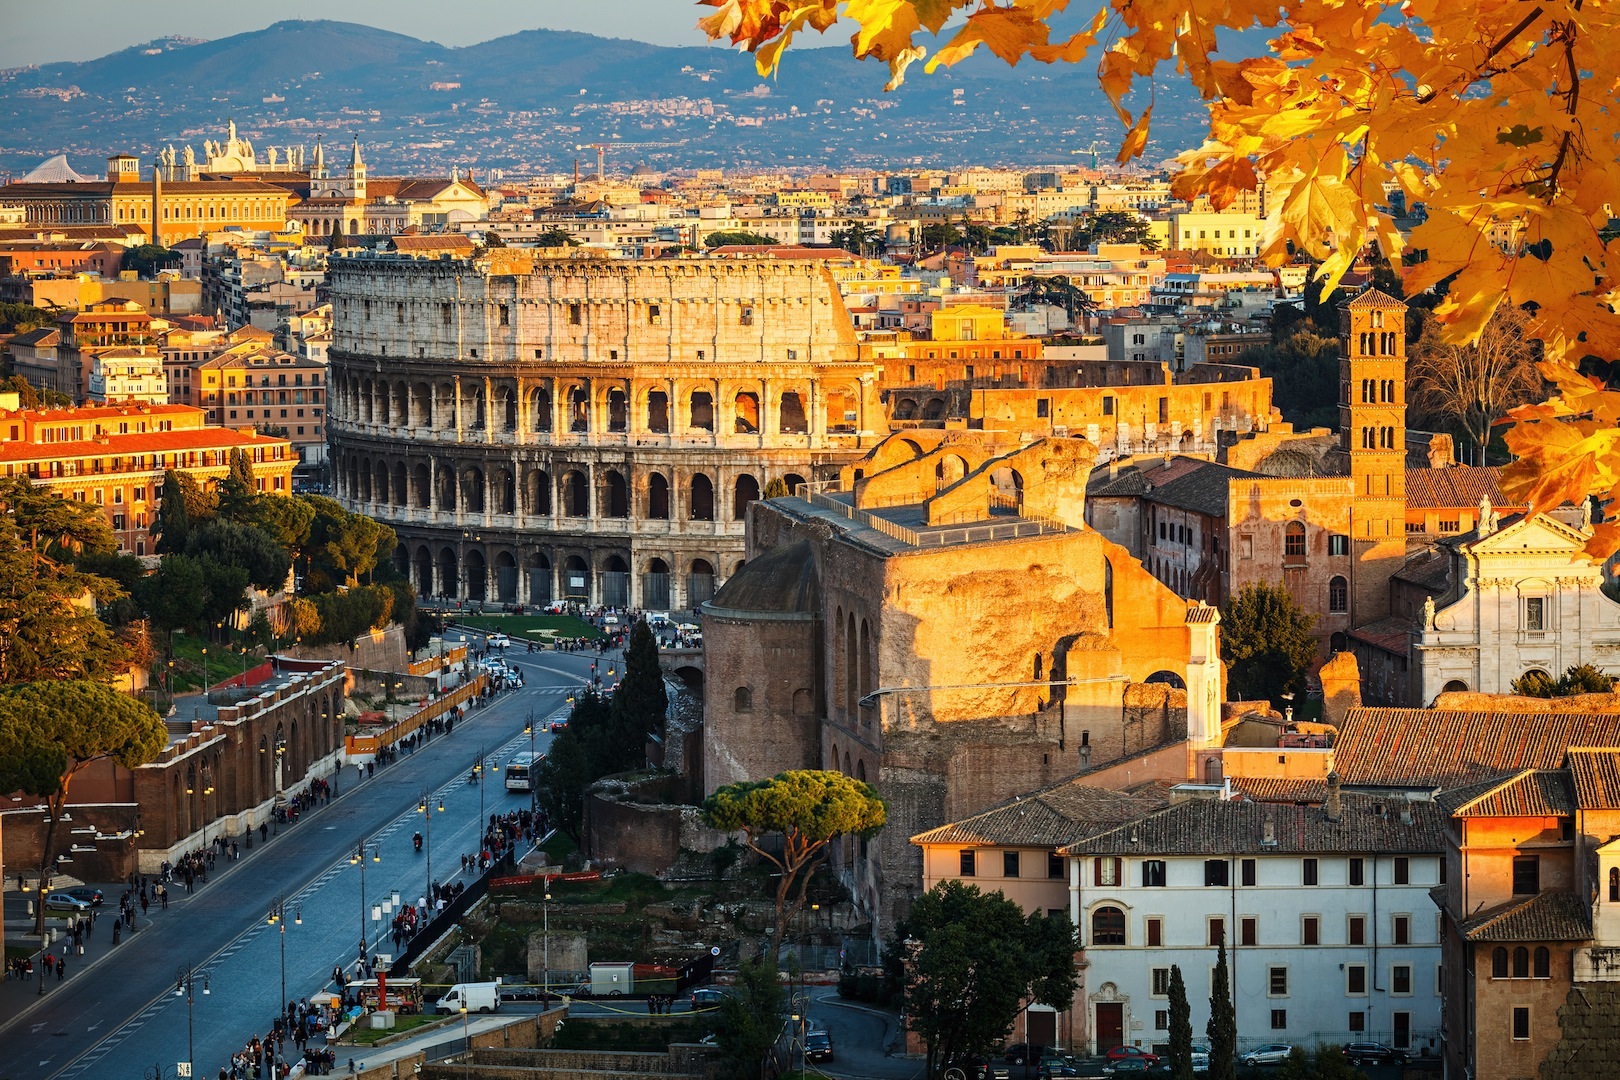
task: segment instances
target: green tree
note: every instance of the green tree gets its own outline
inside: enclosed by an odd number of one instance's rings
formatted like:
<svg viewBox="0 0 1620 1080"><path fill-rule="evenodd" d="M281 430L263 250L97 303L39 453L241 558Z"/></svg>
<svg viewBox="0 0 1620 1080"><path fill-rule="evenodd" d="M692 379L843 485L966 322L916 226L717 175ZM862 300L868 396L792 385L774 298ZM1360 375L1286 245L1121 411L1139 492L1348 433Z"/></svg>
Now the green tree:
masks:
<svg viewBox="0 0 1620 1080"><path fill-rule="evenodd" d="M1190 1005L1183 976L1178 964L1171 966L1168 994L1169 1029L1169 1045L1168 1058L1173 1080L1193 1080L1192 1043L1192 1027L1190 1017Z"/></svg>
<svg viewBox="0 0 1620 1080"><path fill-rule="evenodd" d="M1613 692L1615 680L1591 664L1571 665L1556 681L1539 670L1529 671L1512 682L1510 689L1513 694L1545 698L1566 697L1587 694L1607 694Z"/></svg>
<svg viewBox="0 0 1620 1080"><path fill-rule="evenodd" d="M704 247L711 249L724 246L780 246L781 242L770 236L745 230L721 230L708 234L703 241Z"/></svg>
<svg viewBox="0 0 1620 1080"><path fill-rule="evenodd" d="M164 631L204 626L204 615L208 602L208 585L202 561L185 555L170 555L161 559L156 570L141 581L135 592L136 599L152 620Z"/></svg>
<svg viewBox="0 0 1620 1080"><path fill-rule="evenodd" d="M1317 653L1317 644L1309 634L1315 619L1301 609L1283 586L1266 583L1251 584L1229 598L1221 617L1221 653L1229 672L1229 696L1236 700L1269 700L1281 707L1285 695L1303 692L1305 672Z"/></svg>
<svg viewBox="0 0 1620 1080"><path fill-rule="evenodd" d="M190 518L186 500L181 484L181 474L169 469L165 475L158 507L152 521L152 532L156 535L155 550L160 554L184 552L190 529Z"/></svg>
<svg viewBox="0 0 1620 1080"><path fill-rule="evenodd" d="M1082 231L1076 234L1077 248L1088 249L1095 244L1110 243L1137 244L1148 250L1156 250L1159 245L1158 239L1150 235L1150 225L1146 219L1131 211L1105 211L1086 218Z"/></svg>
<svg viewBox="0 0 1620 1080"><path fill-rule="evenodd" d="M72 398L55 390L36 388L21 375L11 375L0 381L0 392L13 392L19 394L19 406L24 409L31 409L72 406L73 402ZM11 305L0 304L0 323L3 323L3 309Z"/></svg>
<svg viewBox="0 0 1620 1080"><path fill-rule="evenodd" d="M1227 956L1223 938L1218 947L1218 958L1213 977L1210 1001L1211 1015L1205 1030L1209 1040L1210 1062L1209 1080L1235 1080L1237 1027L1234 1004L1232 1000Z"/></svg>
<svg viewBox="0 0 1620 1080"><path fill-rule="evenodd" d="M397 545L397 539L392 529L364 515L351 513L334 500L321 496L296 496L306 502L314 511L306 554L308 564L306 578L318 574L329 586L342 585L354 586L376 567L379 553L391 553ZM317 583L305 586L313 591L321 586Z"/></svg>
<svg viewBox="0 0 1620 1080"><path fill-rule="evenodd" d="M907 1022L928 1047L928 1076L937 1076L942 1067L968 1056L989 1057L1001 1047L1021 1010L1032 1002L1064 1009L1074 998L1076 978L1073 958L1079 944L1073 925L1067 920L1026 912L1000 892L988 893L956 879L943 881L916 900L896 932L906 942L889 955L901 964Z"/></svg>
<svg viewBox="0 0 1620 1080"><path fill-rule="evenodd" d="M653 635L645 620L638 619L631 628L625 653L623 678L611 698L612 744L618 760L604 774L645 765L645 747L649 736L662 733L668 705L667 693Z"/></svg>
<svg viewBox="0 0 1620 1080"><path fill-rule="evenodd" d="M923 226L920 239L923 251L938 251L954 246L962 246L965 242L965 235L954 222L933 222Z"/></svg>
<svg viewBox="0 0 1620 1080"><path fill-rule="evenodd" d="M1299 431L1321 426L1337 430L1338 414L1339 343L1336 337L1319 335L1308 329L1301 329L1276 344L1261 345L1246 351L1237 358L1235 363L1256 366L1262 376L1273 379L1273 400L1285 418Z"/></svg>
<svg viewBox="0 0 1620 1080"><path fill-rule="evenodd" d="M554 227L546 230L537 235L534 240L535 245L540 248L560 248L580 246L581 242L564 229Z"/></svg>
<svg viewBox="0 0 1620 1080"><path fill-rule="evenodd" d="M53 313L28 304L12 303L0 303L0 331L8 333L22 333L53 324L55 317ZM71 399L60 402L52 401L48 404L72 404ZM46 391L58 398L66 398L54 391Z"/></svg>
<svg viewBox="0 0 1620 1080"><path fill-rule="evenodd" d="M233 447L228 454L228 473L219 483L219 497L220 515L238 521L251 513L256 493L256 484L250 457L241 447Z"/></svg>
<svg viewBox="0 0 1620 1080"><path fill-rule="evenodd" d="M593 760L604 752L603 745L609 737L611 716L609 703L589 688L578 695L570 711L568 724L553 740L549 753L540 766L538 778L539 804L546 812L551 824L576 841L581 839L584 791L605 772L594 771Z"/></svg>
<svg viewBox="0 0 1620 1080"><path fill-rule="evenodd" d="M180 268L183 260L178 253L159 245L151 244L142 244L129 249L124 252L120 266L121 270L134 270L140 278L153 279L159 270Z"/></svg>
<svg viewBox="0 0 1620 1080"><path fill-rule="evenodd" d="M728 1066L728 1075L738 1080L753 1080L768 1075L767 1061L784 1028L784 1007L786 996L776 968L759 960L740 963L733 992L721 999L718 1009L715 1042Z"/></svg>
<svg viewBox="0 0 1620 1080"><path fill-rule="evenodd" d="M775 897L775 930L768 949L769 964L775 969L783 936L805 901L806 891L832 840L840 836L871 837L886 821L887 805L872 786L837 772L812 770L788 771L768 780L741 782L720 788L705 800L701 809L707 825L728 832L742 831L746 846L775 867L779 874ZM765 837L781 837L781 846L766 846Z"/></svg>
<svg viewBox="0 0 1620 1080"><path fill-rule="evenodd" d="M764 499L789 497L793 494L784 478L777 477L771 479L767 484L763 494Z"/></svg>
<svg viewBox="0 0 1620 1080"><path fill-rule="evenodd" d="M206 597L204 607L204 627L233 619L236 613L247 608L249 604L246 592L250 582L250 574L247 568L217 561L210 557L199 560L203 572L206 588Z"/></svg>
<svg viewBox="0 0 1620 1080"><path fill-rule="evenodd" d="M147 704L101 683L82 680L28 682L0 692L0 788L46 800L50 813L40 854L39 870L43 881L54 861L56 829L63 816L71 782L79 772L108 758L129 770L156 759L168 740L162 720ZM36 909L35 932L44 931L43 904Z"/></svg>
<svg viewBox="0 0 1620 1080"><path fill-rule="evenodd" d="M1315 1080L1315 1073L1308 1055L1303 1047L1295 1045L1291 1049L1288 1056L1277 1071L1276 1080Z"/></svg>
<svg viewBox="0 0 1620 1080"><path fill-rule="evenodd" d="M832 246L863 256L868 256L875 250L882 246L882 235L877 229L864 219L853 219L845 227L834 231L828 236Z"/></svg>
<svg viewBox="0 0 1620 1080"><path fill-rule="evenodd" d="M300 558L308 544L315 515L315 509L303 500L283 495L268 493L259 496L254 502L250 523L269 535L294 558Z"/></svg>
<svg viewBox="0 0 1620 1080"><path fill-rule="evenodd" d="M194 557L241 568L247 572L249 585L262 590L273 591L284 587L291 565L291 559L286 549L271 536L259 528L222 517L191 531L185 552Z"/></svg>
<svg viewBox="0 0 1620 1080"><path fill-rule="evenodd" d="M1366 1074L1361 1070L1351 1065L1342 1052L1343 1048L1340 1044L1324 1043L1317 1046L1311 1080L1365 1080Z"/></svg>

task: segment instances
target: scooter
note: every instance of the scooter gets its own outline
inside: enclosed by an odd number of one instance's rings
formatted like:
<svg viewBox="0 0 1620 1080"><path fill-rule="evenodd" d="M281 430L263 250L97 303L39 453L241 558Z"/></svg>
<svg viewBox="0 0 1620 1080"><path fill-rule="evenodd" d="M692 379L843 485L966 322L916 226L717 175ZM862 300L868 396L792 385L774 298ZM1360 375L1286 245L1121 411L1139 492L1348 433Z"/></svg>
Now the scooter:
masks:
<svg viewBox="0 0 1620 1080"><path fill-rule="evenodd" d="M415 851L419 853L423 850L423 835L419 832L414 834L413 838Z"/></svg>

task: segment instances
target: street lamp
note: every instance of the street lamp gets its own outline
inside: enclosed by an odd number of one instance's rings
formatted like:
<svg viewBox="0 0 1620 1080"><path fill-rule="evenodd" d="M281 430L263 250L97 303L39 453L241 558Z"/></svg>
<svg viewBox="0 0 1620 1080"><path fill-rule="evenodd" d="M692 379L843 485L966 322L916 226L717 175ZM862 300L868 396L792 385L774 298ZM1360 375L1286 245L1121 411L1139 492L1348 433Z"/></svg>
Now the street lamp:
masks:
<svg viewBox="0 0 1620 1080"><path fill-rule="evenodd" d="M202 994L206 996L211 994L208 974L194 969L191 965L183 963L178 967L175 996L185 998L188 1010L188 1057L177 1072L180 1077L191 1077L194 1072L194 1004L196 984L200 978L202 985Z"/></svg>
<svg viewBox="0 0 1620 1080"><path fill-rule="evenodd" d="M380 862L380 846L363 838L357 846L356 852L350 859L350 864L358 866L360 871L361 923L362 932L360 936L360 959L363 964L369 953L369 937L367 927L367 917L368 907L366 897L365 873L368 850L372 862Z"/></svg>
<svg viewBox="0 0 1620 1080"><path fill-rule="evenodd" d="M437 899L433 895L433 879L431 871L431 821L434 811L431 807L427 792L423 792L417 811L424 815L424 822L426 861L428 892L430 901ZM437 813L445 813L442 797L438 800Z"/></svg>
<svg viewBox="0 0 1620 1080"><path fill-rule="evenodd" d="M528 720L524 733L529 737L529 751L528 780L531 797L531 819L537 809L536 762L534 749L535 727L535 718L532 708L528 715Z"/></svg>
<svg viewBox="0 0 1620 1080"><path fill-rule="evenodd" d="M209 681L208 670L208 650L205 645L201 650L204 669L204 683L203 688L205 701L208 700Z"/></svg>
<svg viewBox="0 0 1620 1080"><path fill-rule="evenodd" d="M281 1003L278 1007L278 1012L284 1017L287 999L285 968L285 941L287 904L283 893L270 905L267 915L267 925L277 926L280 945ZM294 908L294 924L302 925L301 908Z"/></svg>
<svg viewBox="0 0 1620 1080"><path fill-rule="evenodd" d="M549 992L549 904L552 898L550 892L548 875L543 901L543 979L541 1000L543 1007Z"/></svg>

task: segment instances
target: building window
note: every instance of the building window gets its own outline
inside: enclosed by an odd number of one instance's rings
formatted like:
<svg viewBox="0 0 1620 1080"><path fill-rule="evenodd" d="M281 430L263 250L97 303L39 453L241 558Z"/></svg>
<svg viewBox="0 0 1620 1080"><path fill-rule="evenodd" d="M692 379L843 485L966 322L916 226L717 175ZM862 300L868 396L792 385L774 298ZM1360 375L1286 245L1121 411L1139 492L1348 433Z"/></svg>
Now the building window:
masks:
<svg viewBox="0 0 1620 1080"><path fill-rule="evenodd" d="M1538 946L1534 953L1533 977L1539 979L1550 979L1550 952L1546 946Z"/></svg>
<svg viewBox="0 0 1620 1080"><path fill-rule="evenodd" d="M1302 920L1302 944L1309 946L1320 944L1320 917L1314 916L1304 916Z"/></svg>
<svg viewBox="0 0 1620 1080"><path fill-rule="evenodd" d="M1353 915L1348 917L1348 930L1347 939L1349 945L1365 945L1365 916L1359 915Z"/></svg>
<svg viewBox="0 0 1620 1080"><path fill-rule="evenodd" d="M1525 599L1524 616L1524 628L1528 631L1541 631L1545 629L1545 597L1529 597Z"/></svg>
<svg viewBox="0 0 1620 1080"><path fill-rule="evenodd" d="M1292 557L1303 558L1306 553L1306 537L1305 528L1302 523L1296 521L1287 523L1285 530L1285 557Z"/></svg>
<svg viewBox="0 0 1620 1080"><path fill-rule="evenodd" d="M1020 851L1003 851L1003 876L1007 878L1018 878L1020 874Z"/></svg>
<svg viewBox="0 0 1620 1080"><path fill-rule="evenodd" d="M1362 1032L1366 1030L1366 1013L1363 1011L1353 1011L1348 1014L1348 1020L1347 1027L1350 1032Z"/></svg>
<svg viewBox="0 0 1620 1080"><path fill-rule="evenodd" d="M1347 995L1366 995L1366 967L1362 965L1350 965L1346 966Z"/></svg>
<svg viewBox="0 0 1620 1080"><path fill-rule="evenodd" d="M1348 584L1346 578L1342 576L1335 576L1330 579L1328 591L1328 607L1330 613L1347 613L1349 609L1348 600Z"/></svg>
<svg viewBox="0 0 1620 1080"><path fill-rule="evenodd" d="M1121 864L1122 860L1116 857L1101 857L1094 860L1094 884L1099 887L1106 886L1110 887L1119 885L1121 878Z"/></svg>
<svg viewBox="0 0 1620 1080"><path fill-rule="evenodd" d="M1253 887L1256 883L1256 859L1246 858L1240 861L1241 885Z"/></svg>
<svg viewBox="0 0 1620 1080"><path fill-rule="evenodd" d="M1512 890L1514 895L1533 895L1539 892L1539 857L1533 854L1514 856L1512 866Z"/></svg>
<svg viewBox="0 0 1620 1080"><path fill-rule="evenodd" d="M969 849L959 851L959 876L966 877L976 876L976 851Z"/></svg>
<svg viewBox="0 0 1620 1080"><path fill-rule="evenodd" d="M1037 399L1037 418L1050 418L1050 399L1044 398Z"/></svg>
<svg viewBox="0 0 1620 1080"><path fill-rule="evenodd" d="M1225 919L1217 917L1209 919L1207 925L1207 944L1212 947L1220 945L1225 939Z"/></svg>
<svg viewBox="0 0 1620 1080"><path fill-rule="evenodd" d="M1064 864L1064 858L1055 852L1050 852L1047 857L1047 875L1049 879L1061 879L1065 877Z"/></svg>
<svg viewBox="0 0 1620 1080"><path fill-rule="evenodd" d="M1608 884L1609 902L1614 903L1620 903L1620 868L1611 868L1608 873Z"/></svg>
<svg viewBox="0 0 1620 1080"><path fill-rule="evenodd" d="M1171 978L1170 968L1151 968L1152 996L1163 997L1168 995Z"/></svg>
<svg viewBox="0 0 1620 1080"><path fill-rule="evenodd" d="M1161 947L1163 943L1163 919L1158 917L1150 917L1145 920L1146 940L1146 945L1150 947Z"/></svg>
<svg viewBox="0 0 1620 1080"><path fill-rule="evenodd" d="M1239 542L1240 558L1245 559L1253 559L1253 540L1251 535L1240 535Z"/></svg>
<svg viewBox="0 0 1620 1080"><path fill-rule="evenodd" d="M1283 966L1274 966L1269 968L1269 988L1268 992L1270 996L1288 996L1288 968Z"/></svg>
<svg viewBox="0 0 1620 1080"><path fill-rule="evenodd" d="M1516 979L1526 979L1530 977L1530 952L1525 946L1518 946L1512 952L1512 977Z"/></svg>
<svg viewBox="0 0 1620 1080"><path fill-rule="evenodd" d="M1318 860L1314 858L1305 858L1302 865L1302 883L1306 886L1314 886L1318 884Z"/></svg>
<svg viewBox="0 0 1620 1080"><path fill-rule="evenodd" d="M1408 857L1395 857L1394 862L1394 883L1398 885L1410 884L1410 861Z"/></svg>
<svg viewBox="0 0 1620 1080"><path fill-rule="evenodd" d="M1210 859L1205 861L1204 877L1206 886L1226 887L1229 883L1229 865L1225 859Z"/></svg>
<svg viewBox="0 0 1620 1080"><path fill-rule="evenodd" d="M1501 945L1492 950L1492 963L1491 978L1496 979L1504 979L1509 977L1508 952L1506 948Z"/></svg>
<svg viewBox="0 0 1620 1080"><path fill-rule="evenodd" d="M1285 1009L1274 1009L1270 1011L1271 1017L1271 1028L1274 1030L1282 1030L1287 1028L1287 1014Z"/></svg>
<svg viewBox="0 0 1620 1080"><path fill-rule="evenodd" d="M1142 864L1142 887L1163 887L1166 883L1166 864L1164 860L1145 860ZM1620 887L1620 871L1617 871L1615 881Z"/></svg>
<svg viewBox="0 0 1620 1080"><path fill-rule="evenodd" d="M1125 915L1121 908L1110 906L1096 908L1092 917L1092 945L1125 945Z"/></svg>
<svg viewBox="0 0 1620 1080"><path fill-rule="evenodd" d="M1406 915L1396 915L1393 919L1393 930L1394 944L1399 945L1410 944L1410 917Z"/></svg>
<svg viewBox="0 0 1620 1080"><path fill-rule="evenodd" d="M1360 886L1365 884L1365 877L1364 860L1360 858L1350 858L1348 868L1349 884L1353 886Z"/></svg>
<svg viewBox="0 0 1620 1080"><path fill-rule="evenodd" d="M1240 919L1240 931L1239 940L1241 945L1248 946L1253 946L1257 944L1257 918L1253 916L1245 916Z"/></svg>
<svg viewBox="0 0 1620 1080"><path fill-rule="evenodd" d="M1517 1041L1528 1041L1530 1037L1530 1011L1528 1007L1517 1006L1512 1009L1512 1040Z"/></svg>
<svg viewBox="0 0 1620 1080"><path fill-rule="evenodd" d="M1398 995L1411 995L1411 967L1407 965L1396 965L1392 967L1391 993Z"/></svg>
<svg viewBox="0 0 1620 1080"><path fill-rule="evenodd" d="M1169 1010L1155 1010L1155 1028L1159 1031L1167 1031L1169 1026Z"/></svg>

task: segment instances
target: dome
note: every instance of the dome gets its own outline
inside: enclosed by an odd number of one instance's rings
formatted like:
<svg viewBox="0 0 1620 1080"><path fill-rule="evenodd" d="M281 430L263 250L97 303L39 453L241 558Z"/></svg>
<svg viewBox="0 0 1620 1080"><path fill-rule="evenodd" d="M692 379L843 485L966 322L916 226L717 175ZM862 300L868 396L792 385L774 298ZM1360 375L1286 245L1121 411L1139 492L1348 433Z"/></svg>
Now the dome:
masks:
<svg viewBox="0 0 1620 1080"><path fill-rule="evenodd" d="M630 176L639 177L646 177L660 175L657 170L644 163L637 165L631 172Z"/></svg>
<svg viewBox="0 0 1620 1080"><path fill-rule="evenodd" d="M743 565L704 606L705 613L722 617L749 618L808 619L819 616L821 599L819 577L809 541L800 542L777 548Z"/></svg>

